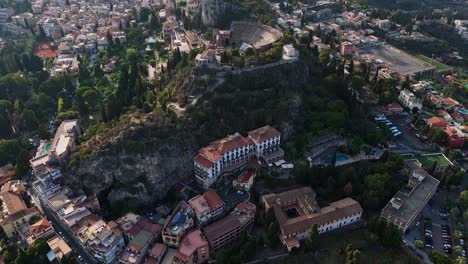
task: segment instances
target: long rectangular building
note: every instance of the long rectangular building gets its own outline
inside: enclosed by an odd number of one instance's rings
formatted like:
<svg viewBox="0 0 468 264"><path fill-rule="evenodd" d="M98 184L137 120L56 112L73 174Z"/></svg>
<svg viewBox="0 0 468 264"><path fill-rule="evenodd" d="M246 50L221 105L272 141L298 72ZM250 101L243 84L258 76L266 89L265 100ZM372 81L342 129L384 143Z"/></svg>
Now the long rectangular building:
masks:
<svg viewBox="0 0 468 264"><path fill-rule="evenodd" d="M247 138L238 133L216 141L212 142L207 146L200 149L198 154L194 158L194 164L196 180L201 186L207 189L218 180L221 175L231 173L241 169L246 166L251 158L255 157L260 158L268 162L276 161L283 158L284 153L280 146L281 133L272 127L265 126L249 132Z"/></svg>
<svg viewBox="0 0 468 264"><path fill-rule="evenodd" d="M393 224L403 232L405 232L411 225L430 199L434 194L439 184L440 181L431 176L422 168L415 168L410 170L410 173L408 185L399 191L395 195L384 208L381 213L381 217L387 221Z"/></svg>

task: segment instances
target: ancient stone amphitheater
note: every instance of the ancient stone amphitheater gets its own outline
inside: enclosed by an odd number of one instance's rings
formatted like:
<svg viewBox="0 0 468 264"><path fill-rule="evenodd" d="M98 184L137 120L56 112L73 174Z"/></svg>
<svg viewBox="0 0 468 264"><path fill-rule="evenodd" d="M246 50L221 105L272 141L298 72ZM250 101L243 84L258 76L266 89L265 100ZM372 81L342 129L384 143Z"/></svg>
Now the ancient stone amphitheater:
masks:
<svg viewBox="0 0 468 264"><path fill-rule="evenodd" d="M270 27L263 24L251 22L239 21L235 21L231 23L231 28L232 36L231 41L232 45L236 47L240 47L243 42L251 44L256 49L264 49L268 47L282 37L282 33L280 31Z"/></svg>

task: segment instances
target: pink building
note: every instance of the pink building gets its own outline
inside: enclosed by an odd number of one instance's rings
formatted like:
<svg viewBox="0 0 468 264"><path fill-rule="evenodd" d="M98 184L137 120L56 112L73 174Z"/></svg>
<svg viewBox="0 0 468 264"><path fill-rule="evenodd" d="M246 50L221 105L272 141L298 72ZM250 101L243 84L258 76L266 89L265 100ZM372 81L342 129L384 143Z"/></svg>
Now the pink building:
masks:
<svg viewBox="0 0 468 264"><path fill-rule="evenodd" d="M351 55L353 53L354 49L354 45L350 42L344 42L340 44L342 45L341 46L340 51L343 56Z"/></svg>
<svg viewBox="0 0 468 264"><path fill-rule="evenodd" d="M206 262L209 258L209 245L207 241L204 237L202 233L198 228L185 236L182 241L176 253L173 263L180 264L178 263L191 264L198 263L202 263Z"/></svg>
<svg viewBox="0 0 468 264"><path fill-rule="evenodd" d="M196 216L199 223L203 225L214 219L218 217L223 213L225 204L214 189L210 189L202 195L198 195L189 200L189 204L192 208Z"/></svg>

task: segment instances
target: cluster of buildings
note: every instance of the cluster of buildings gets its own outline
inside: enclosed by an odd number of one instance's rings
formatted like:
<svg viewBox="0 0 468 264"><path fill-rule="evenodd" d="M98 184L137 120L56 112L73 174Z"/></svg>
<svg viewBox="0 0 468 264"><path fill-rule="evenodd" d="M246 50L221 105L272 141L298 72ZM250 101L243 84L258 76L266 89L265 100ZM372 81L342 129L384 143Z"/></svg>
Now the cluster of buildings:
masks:
<svg viewBox="0 0 468 264"><path fill-rule="evenodd" d="M214 190L209 190L202 195L198 195L189 200L189 202L181 201L168 218L163 220L165 223L162 229L162 244L159 243L154 246L159 248L160 255L156 258L162 260L166 263L203 263L214 257L219 250L224 249L230 249L240 241L241 233L251 228L254 221L256 210L255 205L247 201L241 202L229 213L226 210L225 203Z"/></svg>
<svg viewBox="0 0 468 264"><path fill-rule="evenodd" d="M77 120L65 120L58 128L52 141L42 141L37 154L30 162L36 178L29 188L25 183L15 180L5 181L0 191L0 198L4 204L0 225L9 238L15 236L29 244L38 239L46 239L51 249L48 255L51 262L58 261L65 256L72 254L68 239L74 240L99 263L111 263L134 264L149 263L202 263L213 257L223 248L230 248L238 242L242 232L250 228L254 222L256 206L247 201L241 201L228 208L215 190L211 189L186 201L181 201L169 215L168 209L156 223L153 219L130 213L114 221L106 221L97 215L100 205L96 196L75 195L67 186L61 185L61 165L67 161L79 131ZM280 133L268 127L250 132L246 147L252 154L261 157L269 157L273 139L279 143ZM9 179L15 175L11 164L0 168L1 179ZM246 189L246 184L252 176L253 171L246 171L247 174L235 180ZM65 236L60 232L57 236L52 223L66 229L72 236ZM33 207L28 207L23 198L27 196L29 191ZM50 216L49 221L41 215ZM228 154L237 155L237 152Z"/></svg>
<svg viewBox="0 0 468 264"><path fill-rule="evenodd" d="M27 206L28 195L26 183L18 180L11 180L2 184L0 192L0 199L3 205L2 211L0 217L0 226L8 239L15 237L20 241L26 245L30 245L39 239L46 240L51 250L47 254L48 259L53 263L60 260L63 256L70 256L72 252L71 248L67 244L61 237L57 235L55 230L50 222L42 216L40 211L33 206Z"/></svg>
<svg viewBox="0 0 468 264"><path fill-rule="evenodd" d="M449 148L463 148L468 137L468 128L465 124L468 120L468 110L460 103L454 99L443 95L434 91L431 91L426 93L425 103L436 110L436 116L427 119L426 122L430 128L442 128L446 134L446 143Z"/></svg>
<svg viewBox="0 0 468 264"><path fill-rule="evenodd" d="M54 59L53 66L50 70L51 74L69 73L78 72L79 66L78 55L92 55L101 50L105 50L112 44L117 45L127 43L126 31L132 27L143 26L143 23L138 23L141 8L157 9L156 18L151 15L148 20L157 19L162 26L162 37L152 37L147 44L159 42L165 43L173 49L178 49L182 52L187 52L201 45L200 32L184 31L176 17L176 5L174 1L166 0L123 1L112 1L104 3L98 1L84 2L74 0L58 2L43 0L36 0L31 2L32 13L15 14L15 10L11 8L0 8L0 22L4 21L2 28L14 34L31 34L31 32L42 35L53 42L39 43L36 53L39 57ZM199 0L189 0L184 7L186 15L191 16L198 10Z"/></svg>

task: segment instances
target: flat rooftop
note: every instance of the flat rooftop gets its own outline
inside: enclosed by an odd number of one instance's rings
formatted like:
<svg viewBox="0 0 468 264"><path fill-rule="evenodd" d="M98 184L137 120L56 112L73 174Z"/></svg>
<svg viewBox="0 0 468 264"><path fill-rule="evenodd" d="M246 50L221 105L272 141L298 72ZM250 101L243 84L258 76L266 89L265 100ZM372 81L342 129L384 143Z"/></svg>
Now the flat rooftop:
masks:
<svg viewBox="0 0 468 264"><path fill-rule="evenodd" d="M383 45L369 46L360 48L361 52L364 54L370 55L375 57L375 59L379 59L389 64L389 65L394 71L405 74L412 74L429 70L436 68L431 64L415 57L397 48L387 44L381 44Z"/></svg>
<svg viewBox="0 0 468 264"><path fill-rule="evenodd" d="M395 208L390 201L383 209L382 214L386 214L399 219L401 221L408 224L411 223L427 203L435 191L438 185L439 185L439 181L430 175L426 175L423 181L421 181L419 185L416 186L412 192L408 187L406 187L398 192L393 198L403 201L399 209Z"/></svg>
<svg viewBox="0 0 468 264"><path fill-rule="evenodd" d="M51 147L49 150L49 154L54 151L55 151L58 156L59 156L66 151L70 144L71 143L69 142L74 140L73 130L77 125L77 120L67 120L63 121L58 129L52 142Z"/></svg>
<svg viewBox="0 0 468 264"><path fill-rule="evenodd" d="M423 168L428 168L432 166L436 161L437 165L443 166L447 166L452 165L452 162L442 154L436 154L434 155L429 155L421 156L417 157L417 158L422 165Z"/></svg>

